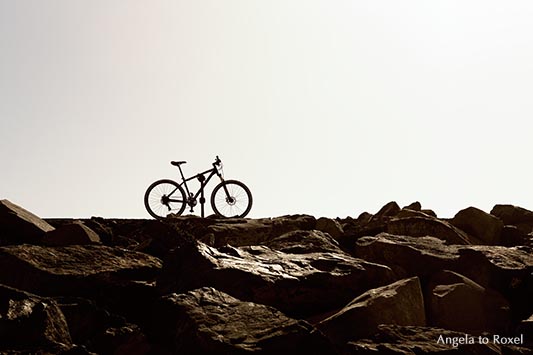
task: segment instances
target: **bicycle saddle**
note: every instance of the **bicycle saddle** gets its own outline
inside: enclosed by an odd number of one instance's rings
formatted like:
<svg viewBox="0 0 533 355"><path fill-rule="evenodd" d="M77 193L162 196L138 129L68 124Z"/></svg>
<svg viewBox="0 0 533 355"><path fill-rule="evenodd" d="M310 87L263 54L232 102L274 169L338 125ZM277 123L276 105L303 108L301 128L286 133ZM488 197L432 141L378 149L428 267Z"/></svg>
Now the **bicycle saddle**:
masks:
<svg viewBox="0 0 533 355"><path fill-rule="evenodd" d="M178 165L184 164L187 162L185 161L171 161L171 164L175 166L180 166Z"/></svg>

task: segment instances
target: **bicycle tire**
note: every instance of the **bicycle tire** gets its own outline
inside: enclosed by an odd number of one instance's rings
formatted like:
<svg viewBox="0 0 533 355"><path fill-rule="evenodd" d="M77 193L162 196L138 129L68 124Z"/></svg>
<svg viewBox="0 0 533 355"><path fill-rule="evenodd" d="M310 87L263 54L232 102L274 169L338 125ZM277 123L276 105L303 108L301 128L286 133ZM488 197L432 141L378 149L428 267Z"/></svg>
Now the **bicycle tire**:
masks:
<svg viewBox="0 0 533 355"><path fill-rule="evenodd" d="M250 212L253 201L252 195L248 187L240 181L234 180L226 180L217 185L213 190L211 197L211 206L216 215L227 218L233 217L237 217L241 218L246 216ZM229 194L229 197L226 193L226 190Z"/></svg>
<svg viewBox="0 0 533 355"><path fill-rule="evenodd" d="M185 209L186 205L186 200L185 193L178 183L169 179L162 179L151 184L146 191L144 197L144 204L146 209L151 216L157 219L165 218L169 214L181 215ZM172 199L172 201L165 202L165 198Z"/></svg>

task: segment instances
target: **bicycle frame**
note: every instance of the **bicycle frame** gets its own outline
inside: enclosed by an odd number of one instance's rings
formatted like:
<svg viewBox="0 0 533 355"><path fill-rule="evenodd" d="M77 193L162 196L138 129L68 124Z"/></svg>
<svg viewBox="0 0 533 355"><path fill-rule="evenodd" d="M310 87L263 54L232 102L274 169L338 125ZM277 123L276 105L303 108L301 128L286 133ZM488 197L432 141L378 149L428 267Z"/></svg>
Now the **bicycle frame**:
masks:
<svg viewBox="0 0 533 355"><path fill-rule="evenodd" d="M178 166L182 180L179 186L184 186L186 191L187 197L186 195L187 201L176 200L171 198L169 198L169 202L185 202L190 205L192 200L194 202L203 191L205 187L214 175L217 175L221 181L225 181L224 180L221 174L215 166L212 168L186 179L183 174L182 170L180 166ZM191 193L188 187L187 182L195 179L198 179L200 183L200 189L194 194ZM172 196L177 189L174 189L168 196ZM210 174L206 179L205 174Z"/></svg>

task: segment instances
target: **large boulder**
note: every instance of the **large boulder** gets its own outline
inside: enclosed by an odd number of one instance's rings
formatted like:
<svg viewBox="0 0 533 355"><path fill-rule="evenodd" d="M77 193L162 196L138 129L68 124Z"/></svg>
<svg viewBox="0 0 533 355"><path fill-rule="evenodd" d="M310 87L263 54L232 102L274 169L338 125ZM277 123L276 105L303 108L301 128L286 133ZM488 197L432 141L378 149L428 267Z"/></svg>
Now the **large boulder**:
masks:
<svg viewBox="0 0 533 355"><path fill-rule="evenodd" d="M484 244L493 245L499 245L503 227L503 223L500 219L481 210L473 207L469 207L458 212L450 222L453 225L479 240Z"/></svg>
<svg viewBox="0 0 533 355"><path fill-rule="evenodd" d="M290 232L267 241L263 244L272 249L284 252L284 253L301 254L323 252L344 253L340 247L339 243L330 235L317 230L311 230L307 231L301 230Z"/></svg>
<svg viewBox="0 0 533 355"><path fill-rule="evenodd" d="M153 281L162 268L162 264L160 260L149 255L117 248L93 245L60 247L49 247L26 245L0 247L0 283L45 296L78 296L92 299L117 311L135 314L139 314L139 302L147 302L150 298L156 296Z"/></svg>
<svg viewBox="0 0 533 355"><path fill-rule="evenodd" d="M101 244L100 237L93 230L88 227L81 221L75 221L73 222L62 226L52 231L47 232L42 240L42 244L50 246L64 246L73 245L96 244Z"/></svg>
<svg viewBox="0 0 533 355"><path fill-rule="evenodd" d="M449 223L445 221L432 217L412 216L414 217L394 218L387 223L386 231L391 234L418 237L422 237L429 236L438 238L446 241L452 244L481 244L477 239L473 238Z"/></svg>
<svg viewBox="0 0 533 355"><path fill-rule="evenodd" d="M372 218L374 220L382 219L388 217L392 217L399 213L401 209L398 204L394 201L391 201L382 207Z"/></svg>
<svg viewBox="0 0 533 355"><path fill-rule="evenodd" d="M164 350L174 354L247 354L251 353L266 354L286 354L290 353L321 354L327 355L336 353L326 338L311 325L305 321L292 319L272 307L243 301L215 289L205 287L182 294L172 294L164 296L156 303L152 312L154 337Z"/></svg>
<svg viewBox="0 0 533 355"><path fill-rule="evenodd" d="M513 237L518 237L522 240L517 240L514 238L516 240L509 240L506 235L502 235L502 244L505 245L522 243L522 245L533 245L533 212L521 207L510 205L495 205L490 214L495 216L503 221L504 225L509 226L514 226L519 234L514 233Z"/></svg>
<svg viewBox="0 0 533 355"><path fill-rule="evenodd" d="M419 237L401 236L383 233L373 237L364 237L359 239L356 244L355 251L355 256L362 259L389 266L395 273L397 278L405 278L415 276L427 276L440 270L457 261L459 257L456 247L451 247L442 240L434 237Z"/></svg>
<svg viewBox="0 0 533 355"><path fill-rule="evenodd" d="M498 292L484 287L462 275L446 270L432 276L428 283L425 295L428 319L429 324L436 327L476 334L487 332L495 334L507 334L510 330L511 320L510 305Z"/></svg>
<svg viewBox="0 0 533 355"><path fill-rule="evenodd" d="M273 218L253 219L238 219L234 220L230 219L217 220L212 224L206 227L203 234L196 234L200 240L212 246L220 247L228 244L234 246L249 246L262 244L273 238L292 231L301 230L310 230L315 228L316 220L313 216L303 215L295 215L293 216L285 216Z"/></svg>
<svg viewBox="0 0 533 355"><path fill-rule="evenodd" d="M294 244L290 243L286 248L299 253L285 253L265 246L235 247L228 246L218 249L197 241L189 246L176 249L165 261L162 275L158 282L160 293L183 292L205 286L213 287L242 300L271 305L290 315L300 317L327 311L344 305L356 295L370 288L390 283L392 279L392 271L387 267L357 259L343 252L320 252L300 253L304 250L294 250ZM284 249L283 244L278 244L275 248Z"/></svg>
<svg viewBox="0 0 533 355"><path fill-rule="evenodd" d="M69 348L72 342L66 320L57 304L54 300L42 297L0 284L0 351L9 349L12 350L59 350Z"/></svg>
<svg viewBox="0 0 533 355"><path fill-rule="evenodd" d="M411 326L425 326L426 322L423 298L419 279L415 277L401 280L389 285L370 290L356 298L337 313L319 323L317 327L327 335L335 344L342 345L349 341L367 337L372 335L377 331L380 324L389 324Z"/></svg>
<svg viewBox="0 0 533 355"><path fill-rule="evenodd" d="M344 234L343 228L340 222L334 219L329 218L325 217L320 217L316 222L316 229L325 233L327 233L334 238L337 239L341 238Z"/></svg>
<svg viewBox="0 0 533 355"><path fill-rule="evenodd" d="M5 199L0 201L0 245L6 245L28 243L39 243L46 232L54 230L54 227L32 213L13 203Z"/></svg>
<svg viewBox="0 0 533 355"><path fill-rule="evenodd" d="M409 209L408 208L404 208L394 217L397 219L405 218L410 217L422 217L427 219L431 219L435 218L435 216L422 211Z"/></svg>
<svg viewBox="0 0 533 355"><path fill-rule="evenodd" d="M492 215L497 217L503 221L507 225L516 225L524 223L533 225L533 212L524 208L512 205L503 204L499 204L494 206L490 213Z"/></svg>

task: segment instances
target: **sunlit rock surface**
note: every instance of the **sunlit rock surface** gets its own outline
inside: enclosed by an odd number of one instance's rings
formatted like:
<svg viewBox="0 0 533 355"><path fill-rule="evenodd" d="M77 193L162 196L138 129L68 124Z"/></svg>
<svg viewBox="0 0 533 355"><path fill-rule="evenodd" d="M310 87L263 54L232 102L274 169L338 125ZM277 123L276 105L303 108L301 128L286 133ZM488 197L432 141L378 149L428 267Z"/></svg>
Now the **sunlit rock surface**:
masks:
<svg viewBox="0 0 533 355"><path fill-rule="evenodd" d="M15 204L7 200L0 200L0 245L4 245L28 243L39 243L47 232L54 230L54 227L34 214Z"/></svg>
<svg viewBox="0 0 533 355"><path fill-rule="evenodd" d="M320 322L317 326L321 330L338 345L342 345L350 341L372 336L377 331L379 324L392 324L410 326L426 326L426 319L423 295L418 277L401 280L389 285L367 291L354 299L341 310L330 317Z"/></svg>
<svg viewBox="0 0 533 355"><path fill-rule="evenodd" d="M257 246L237 247L227 246L218 249L199 242L175 251L165 260L164 270L158 282L162 293L181 292L204 286L210 286L230 294L240 299L273 306L288 314L298 316L308 316L318 312L324 312L341 306L366 289L389 283L393 279L391 270L386 266L368 262L353 257L331 246L318 248L310 242L308 252L301 248L302 240L297 247L290 235L283 239L276 239L274 243L278 249L282 248L284 241L289 252L284 252L265 246Z"/></svg>
<svg viewBox="0 0 533 355"><path fill-rule="evenodd" d="M335 354L334 348L326 337L309 323L301 320L292 319L274 308L256 303L242 301L213 288L204 287L179 294L174 293L162 297L155 304L153 310L153 330L161 346L172 353L183 354L245 354L249 353L274 354L290 353Z"/></svg>

